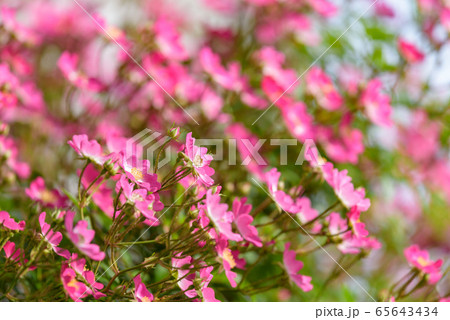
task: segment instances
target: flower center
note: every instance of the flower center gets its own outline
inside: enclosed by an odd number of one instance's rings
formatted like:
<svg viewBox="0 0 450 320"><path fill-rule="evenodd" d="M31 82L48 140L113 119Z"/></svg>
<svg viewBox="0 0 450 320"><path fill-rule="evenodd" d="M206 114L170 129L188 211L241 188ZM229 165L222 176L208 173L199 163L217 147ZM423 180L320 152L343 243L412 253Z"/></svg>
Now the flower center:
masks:
<svg viewBox="0 0 450 320"><path fill-rule="evenodd" d="M418 257L417 261L419 264L420 265L423 267L425 267L429 265L430 263L430 262L422 257Z"/></svg>
<svg viewBox="0 0 450 320"><path fill-rule="evenodd" d="M135 202L140 202L144 201L144 199L140 194L134 193L133 192L131 199L132 197L132 201Z"/></svg>
<svg viewBox="0 0 450 320"><path fill-rule="evenodd" d="M138 169L133 167L130 171L130 172L136 180L142 180L144 176L143 172L142 171Z"/></svg>
<svg viewBox="0 0 450 320"><path fill-rule="evenodd" d="M151 302L150 298L146 296L144 297L142 297L141 300L143 302Z"/></svg>
<svg viewBox="0 0 450 320"><path fill-rule="evenodd" d="M230 267L230 268L234 268L236 265L234 258L230 250L231 249L226 248L223 252L223 259L229 263Z"/></svg>
<svg viewBox="0 0 450 320"><path fill-rule="evenodd" d="M111 36L113 38L117 40L118 39L122 36L122 34L121 30L113 26L110 26L108 29L109 33Z"/></svg>
<svg viewBox="0 0 450 320"><path fill-rule="evenodd" d="M45 203L53 203L57 201L55 194L50 191L46 189L41 192L41 200Z"/></svg>
<svg viewBox="0 0 450 320"><path fill-rule="evenodd" d="M68 287L71 287L77 289L79 288L79 284L77 280L74 278L72 278L67 284Z"/></svg>
<svg viewBox="0 0 450 320"><path fill-rule="evenodd" d="M203 160L199 154L198 154L194 157L193 164L197 167L201 167L203 164Z"/></svg>
<svg viewBox="0 0 450 320"><path fill-rule="evenodd" d="M321 87L322 93L325 95L330 93L333 92L334 88L332 84L322 84Z"/></svg>

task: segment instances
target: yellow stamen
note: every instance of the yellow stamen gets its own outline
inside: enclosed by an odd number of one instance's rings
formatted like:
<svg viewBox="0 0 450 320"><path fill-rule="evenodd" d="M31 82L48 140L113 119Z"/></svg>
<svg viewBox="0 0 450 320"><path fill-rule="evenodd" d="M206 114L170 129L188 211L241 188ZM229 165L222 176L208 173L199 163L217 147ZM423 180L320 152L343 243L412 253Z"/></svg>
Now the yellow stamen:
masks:
<svg viewBox="0 0 450 320"><path fill-rule="evenodd" d="M224 260L228 262L231 268L234 268L236 265L236 263L232 254L230 250L231 249L226 248L223 252L223 254L222 255Z"/></svg>
<svg viewBox="0 0 450 320"><path fill-rule="evenodd" d="M136 168L132 168L130 171L132 175L133 175L136 180L142 180L144 176L143 172L140 170Z"/></svg>
<svg viewBox="0 0 450 320"><path fill-rule="evenodd" d="M139 201L143 201L144 200L142 196L138 194L133 194L132 197L131 196L133 202Z"/></svg>
<svg viewBox="0 0 450 320"><path fill-rule="evenodd" d="M418 263L423 267L425 267L429 265L430 263L431 262L427 260L422 257L419 257L417 260Z"/></svg>
<svg viewBox="0 0 450 320"><path fill-rule="evenodd" d="M143 302L151 302L149 298L150 297L142 297L141 300Z"/></svg>
<svg viewBox="0 0 450 320"><path fill-rule="evenodd" d="M41 200L45 203L52 203L57 201L56 196L50 191L46 189L41 192Z"/></svg>
<svg viewBox="0 0 450 320"><path fill-rule="evenodd" d="M334 91L334 86L331 84L325 84L327 85L323 85L322 88L323 93L327 94Z"/></svg>
<svg viewBox="0 0 450 320"><path fill-rule="evenodd" d="M67 284L68 287L73 287L71 288L79 289L79 285L78 281L74 278L72 278Z"/></svg>
<svg viewBox="0 0 450 320"><path fill-rule="evenodd" d="M122 31L116 27L112 26L108 27L108 29L109 33L113 39L117 39L121 37L122 33Z"/></svg>
<svg viewBox="0 0 450 320"><path fill-rule="evenodd" d="M199 154L197 154L194 158L193 164L197 167L201 167L203 164L203 160Z"/></svg>

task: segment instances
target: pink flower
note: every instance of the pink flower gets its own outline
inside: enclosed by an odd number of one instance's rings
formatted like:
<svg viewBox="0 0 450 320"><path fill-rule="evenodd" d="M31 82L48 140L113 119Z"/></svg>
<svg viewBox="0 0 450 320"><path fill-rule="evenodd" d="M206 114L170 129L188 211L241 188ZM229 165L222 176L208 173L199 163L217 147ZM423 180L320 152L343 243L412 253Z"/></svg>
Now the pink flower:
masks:
<svg viewBox="0 0 450 320"><path fill-rule="evenodd" d="M310 6L317 12L321 15L327 18L334 16L337 13L338 9L334 4L326 0L307 0Z"/></svg>
<svg viewBox="0 0 450 320"><path fill-rule="evenodd" d="M381 89L383 85L379 79L373 79L368 83L361 96L360 102L365 108L366 113L369 119L375 124L381 126L391 126L392 122L390 118L391 112L390 97L382 93Z"/></svg>
<svg viewBox="0 0 450 320"><path fill-rule="evenodd" d="M278 190L278 186L280 175L276 168L273 168L265 174L265 179L264 179L273 198L277 204L283 210L289 213L297 215L299 219L302 223L308 222L314 219L318 214L316 210L311 207L311 204L309 199L305 197L301 197L294 199L289 195L282 190ZM321 226L316 224L315 228L319 228Z"/></svg>
<svg viewBox="0 0 450 320"><path fill-rule="evenodd" d="M0 91L0 109L12 108L17 106L18 101L16 96L15 95L11 93L5 92Z"/></svg>
<svg viewBox="0 0 450 320"><path fill-rule="evenodd" d="M365 191L363 187L355 189L352 183L352 178L347 175L347 170L338 171L340 170L334 168L332 163L328 162L321 166L322 173L325 180L333 189L338 198L339 198L346 208L350 209L355 205L359 211L366 211L370 206L370 200L365 197Z"/></svg>
<svg viewBox="0 0 450 320"><path fill-rule="evenodd" d="M323 145L328 156L334 161L342 163L349 162L355 165L358 161L358 156L364 151L363 136L362 132L360 130L352 128L351 123L351 114L344 115L339 126L339 131L338 135L331 127L318 127L318 137Z"/></svg>
<svg viewBox="0 0 450 320"><path fill-rule="evenodd" d="M310 18L305 14L289 12L284 15L281 19L282 27L286 32L292 32L296 40L306 45L311 47L318 46L322 40L320 35L316 28L314 28Z"/></svg>
<svg viewBox="0 0 450 320"><path fill-rule="evenodd" d="M126 177L122 176L116 185L118 190L122 189L123 195L125 199L122 199L122 203L128 202L134 206L137 211L147 218L149 223L153 226L159 225L159 220L155 217L155 212L163 210L164 206L160 201L158 193L149 194L147 189L134 189L134 183L130 183Z"/></svg>
<svg viewBox="0 0 450 320"><path fill-rule="evenodd" d="M234 256L232 251L228 248L228 241L224 235L219 234L216 238L216 250L220 258L221 258L223 267L227 278L233 288L237 286L236 280L237 274L231 270L235 267L237 267L237 263Z"/></svg>
<svg viewBox="0 0 450 320"><path fill-rule="evenodd" d="M24 259L25 256L21 249L19 248L16 249L15 243L11 242L12 241L7 241L3 247L4 252L7 259L10 259L16 262L21 266L22 265L21 260L25 263L29 260Z"/></svg>
<svg viewBox="0 0 450 320"><path fill-rule="evenodd" d="M437 159L431 167L426 167L426 177L430 184L432 188L437 190L442 193L446 197L447 203L450 203L450 162L446 159Z"/></svg>
<svg viewBox="0 0 450 320"><path fill-rule="evenodd" d="M244 0L247 2L256 6L266 6L274 4L278 2L278 0Z"/></svg>
<svg viewBox="0 0 450 320"><path fill-rule="evenodd" d="M162 18L161 18L154 24L153 29L155 33L156 42L162 54L166 57L171 60L178 61L183 61L189 58L188 54L181 42L180 36L177 31L175 25L172 21Z"/></svg>
<svg viewBox="0 0 450 320"><path fill-rule="evenodd" d="M215 293L213 289L208 287L201 289L203 300L205 302L220 302L220 300L217 300L215 297Z"/></svg>
<svg viewBox="0 0 450 320"><path fill-rule="evenodd" d="M378 249L382 246L376 239L364 236L367 234L362 228L364 228L364 224L359 224L360 222L356 220L357 216L353 212L348 219L352 219L356 227L353 228L353 232L349 230L349 226L346 220L341 218L339 214L333 211L326 219L328 226L329 233L333 236L335 242L338 243L337 247L343 254L357 254L364 250L367 251L373 249Z"/></svg>
<svg viewBox="0 0 450 320"><path fill-rule="evenodd" d="M232 232L232 224L234 216L232 212L228 211L228 205L226 204L220 203L220 194L213 194L211 188L207 192L205 204L206 204L206 211L208 215L219 232L224 235L227 239L235 241L242 241L242 237L238 234Z"/></svg>
<svg viewBox="0 0 450 320"><path fill-rule="evenodd" d="M106 186L103 182L104 178L99 178L91 187L88 192L91 196L94 203L106 214L110 217L113 217L114 208L113 203L113 197L112 190ZM82 177L81 182L86 190L91 184L99 175L100 173L96 170L94 165L91 162L86 168L84 172Z"/></svg>
<svg viewBox="0 0 450 320"><path fill-rule="evenodd" d="M30 168L28 164L24 162L19 161L19 151L14 140L11 138L0 134L0 156L5 158L4 162L4 167L8 168L14 172L18 177L23 179L30 177ZM1 108L1 100L0 102L0 110ZM1 87L1 80L0 85ZM1 91L0 94L1 97Z"/></svg>
<svg viewBox="0 0 450 320"><path fill-rule="evenodd" d="M197 292L200 291L200 296L202 297L202 301L207 302L219 302L219 300L215 299L215 293L213 289L212 288L208 288L208 286L213 277L211 273L214 268L213 266L207 266L205 262L200 262L200 264L204 266L204 267L200 269L197 273L196 279L197 285Z"/></svg>
<svg viewBox="0 0 450 320"><path fill-rule="evenodd" d="M395 17L395 13L393 9L387 4L384 2L380 2L382 1L375 3L375 12L378 16L383 17L387 17L391 18Z"/></svg>
<svg viewBox="0 0 450 320"><path fill-rule="evenodd" d="M77 54L73 54L69 52L65 51L58 60L57 64L66 79L74 85L80 88L85 89L96 92L103 90L103 86L97 79L88 77L77 70L77 66L79 58Z"/></svg>
<svg viewBox="0 0 450 320"><path fill-rule="evenodd" d="M411 64L421 62L424 60L425 56L421 51L419 51L415 45L403 39L399 38L398 41L398 48L404 59Z"/></svg>
<svg viewBox="0 0 450 320"><path fill-rule="evenodd" d="M233 204L234 221L239 231L243 238L258 247L262 247L262 242L258 235L257 229L250 224L253 222L253 217L249 214L252 208L251 204L246 204L246 198L239 199L235 197Z"/></svg>
<svg viewBox="0 0 450 320"><path fill-rule="evenodd" d="M7 241L3 247L4 252L7 259L10 259L17 263L20 267L27 264L29 260L25 258L25 253L22 249L18 248L16 249L16 244L10 241ZM36 266L30 266L29 269L30 271L36 269Z"/></svg>
<svg viewBox="0 0 450 320"><path fill-rule="evenodd" d="M172 259L171 263L174 270L177 274L178 285L182 291L185 291L186 296L191 298L197 295L195 289L187 290L193 285L193 281L195 278L195 273L189 274L192 267L191 263L192 261L192 256L187 256L183 258L179 258L183 253L178 253Z"/></svg>
<svg viewBox="0 0 450 320"><path fill-rule="evenodd" d="M215 294L213 289L208 288L208 286L213 277L211 273L213 269L213 266L208 266L203 261L199 262L200 267L198 271L191 271L193 260L189 255L184 258L176 258L183 254L178 252L172 260L172 268L174 268L177 273L177 278L182 280L178 281L179 286L184 292L187 297L192 298L198 296L198 292L201 292L202 299L206 302L213 302L220 301L215 299ZM196 284L194 289L188 289L194 284L194 280ZM193 301L199 301L198 299Z"/></svg>
<svg viewBox="0 0 450 320"><path fill-rule="evenodd" d="M272 78L282 91L294 89L296 85L292 85L297 81L297 76L295 70L291 69L283 69L282 64L284 63L285 57L283 53L277 51L272 47L264 47L257 52L256 56L262 65L263 67L263 73L264 75Z"/></svg>
<svg viewBox="0 0 450 320"><path fill-rule="evenodd" d="M7 83L9 88L14 89L18 88L20 85L20 81L18 77L12 72L8 64L6 63L0 63L0 85L5 88L2 88L2 91L6 89L6 85Z"/></svg>
<svg viewBox="0 0 450 320"><path fill-rule="evenodd" d="M10 258L15 261L19 262L21 250L18 248L19 249L15 250L15 243L11 242L12 241L7 241L3 247L3 249L5 253L6 258Z"/></svg>
<svg viewBox="0 0 450 320"><path fill-rule="evenodd" d="M157 192L161 187L160 183L157 180L157 174L150 174L150 161L146 159L142 160L138 160L135 156L133 156L127 159L123 156L121 166L124 169L126 177L135 183L139 186L151 192Z"/></svg>
<svg viewBox="0 0 450 320"><path fill-rule="evenodd" d="M189 190L193 192L196 194L196 198L199 199L203 198L206 194L206 192L208 189L204 184L196 185L195 187L193 186L197 183L197 179L192 175L188 175L179 181L179 182L186 190L190 188L192 188Z"/></svg>
<svg viewBox="0 0 450 320"><path fill-rule="evenodd" d="M62 208L67 206L67 198L64 196L56 189L50 190L46 188L45 183L42 177L39 177L32 181L29 188L25 189L25 192L29 198L33 200L38 202L47 207L54 208Z"/></svg>
<svg viewBox="0 0 450 320"><path fill-rule="evenodd" d="M250 86L247 80L245 80L244 83L244 87L240 97L241 97L242 102L250 107L251 107L259 109L263 109L267 107L268 106L268 102L263 98L257 94L255 92ZM222 114L223 118L226 114Z"/></svg>
<svg viewBox="0 0 450 320"><path fill-rule="evenodd" d="M134 295L135 299L139 302L152 302L153 300L153 296L142 282L140 274L139 274L133 279L135 286L135 290Z"/></svg>
<svg viewBox="0 0 450 320"><path fill-rule="evenodd" d="M228 90L239 92L244 88L244 82L240 74L240 65L236 62L230 63L228 71L222 64L221 65L220 56L216 54L209 47L205 47L200 50L199 55L199 60L202 67L204 71L208 73L213 79L216 82L224 88Z"/></svg>
<svg viewBox="0 0 450 320"><path fill-rule="evenodd" d="M363 82L364 76L362 70L352 65L343 65L339 70L338 80L341 87L343 87L346 92L353 96L358 93L360 84Z"/></svg>
<svg viewBox="0 0 450 320"><path fill-rule="evenodd" d="M278 185L281 174L276 168L273 168L265 174L265 181L272 196L275 202L279 205L281 209L289 213L296 214L299 210L299 209L294 200L294 199L283 191L278 189Z"/></svg>
<svg viewBox="0 0 450 320"><path fill-rule="evenodd" d="M213 277L212 272L214 268L213 266L208 266L205 264L204 263L204 268L202 268L198 271L199 285L200 288L203 289L207 287L211 281Z"/></svg>
<svg viewBox="0 0 450 320"><path fill-rule="evenodd" d="M311 283L311 277L302 275L297 273L303 268L303 262L296 260L296 252L293 250L289 250L290 246L289 242L285 244L285 250L283 254L283 262L290 279L300 288L305 292L307 292L313 289L313 285Z"/></svg>
<svg viewBox="0 0 450 320"><path fill-rule="evenodd" d="M68 141L68 144L82 157L90 160L99 165L103 165L106 159L106 158L103 154L103 150L99 143L95 140L88 140L88 136L83 134L84 135L74 135L71 140Z"/></svg>
<svg viewBox="0 0 450 320"><path fill-rule="evenodd" d="M213 186L214 180L210 177L214 174L214 170L209 166L213 158L211 155L207 154L208 150L204 147L197 147L195 144L195 138L192 137L191 131L186 137L185 152L189 159L192 166L194 170L194 175L198 176L199 180L207 186Z"/></svg>
<svg viewBox="0 0 450 320"><path fill-rule="evenodd" d="M59 243L61 242L63 237L61 233L59 232L54 232L50 227L50 225L45 222L46 214L46 212L42 212L39 217L39 222L41 229L41 234L50 245L53 251L57 254L67 259L69 259L71 255L69 251L58 247Z"/></svg>
<svg viewBox="0 0 450 320"><path fill-rule="evenodd" d="M41 40L37 33L31 29L24 26L17 21L15 17L15 10L6 6L2 5L0 9L0 15L2 22L3 27L8 31L13 34L18 41L26 43L33 45L37 45Z"/></svg>
<svg viewBox="0 0 450 320"><path fill-rule="evenodd" d="M427 114L424 110L418 110L413 113L411 121L408 126L402 130L400 135L401 149L402 150L415 161L419 163L427 163L432 159L433 159L436 153L439 149L439 137L441 133L441 126L439 122L430 120Z"/></svg>
<svg viewBox="0 0 450 320"><path fill-rule="evenodd" d="M412 188L405 184L396 184L394 196L392 200L392 205L394 209L402 213L407 219L412 221L416 221L422 216L422 212L421 201L418 192Z"/></svg>
<svg viewBox="0 0 450 320"><path fill-rule="evenodd" d="M62 266L60 276L65 291L67 292L71 299L77 302L81 302L81 299L88 296L90 291L89 287L82 282L77 280L77 273L73 269L69 268L65 262Z"/></svg>
<svg viewBox="0 0 450 320"><path fill-rule="evenodd" d="M324 71L317 67L312 67L308 73L306 77L306 81L307 87L308 92L313 95L318 102L320 106L326 109L331 111L339 109L342 105L344 101L340 94L336 89L328 75Z"/></svg>
<svg viewBox="0 0 450 320"><path fill-rule="evenodd" d="M351 208L349 213L347 214L350 224L352 227L354 235L358 238L366 237L370 234L369 233L365 228L365 224L360 221L360 210L359 212L356 206Z"/></svg>
<svg viewBox="0 0 450 320"><path fill-rule="evenodd" d="M92 15L100 26L106 31L106 33L98 27L96 31L100 31L100 34L103 35L106 40L112 42L120 44L120 46L129 52L132 48L132 43L128 40L124 31L113 25L108 25L105 20L97 13L93 13ZM118 59L122 61L129 59L128 55L122 50L118 50ZM79 22L78 16L77 18L75 23Z"/></svg>
<svg viewBox="0 0 450 320"><path fill-rule="evenodd" d="M280 108L282 115L287 127L293 136L303 143L306 139L314 139L315 135L315 130L313 124L313 118L307 111L306 105L301 102L288 102L283 104Z"/></svg>
<svg viewBox="0 0 450 320"><path fill-rule="evenodd" d="M291 101L292 99L287 95L283 95L283 91L284 92L277 82L271 77L267 76L263 76L262 83L261 81L261 86L263 91L271 101L275 101L275 105L280 107L287 103L286 101Z"/></svg>
<svg viewBox="0 0 450 320"><path fill-rule="evenodd" d="M214 80L226 88L232 86L231 82L228 78L228 75L226 70L221 63L220 56L214 53L210 47L205 47L200 50L199 55L199 60L203 70L212 76Z"/></svg>
<svg viewBox="0 0 450 320"><path fill-rule="evenodd" d="M439 10L441 9L440 0L418 0L418 4L420 9L424 11L426 13L430 13L434 11Z"/></svg>
<svg viewBox="0 0 450 320"><path fill-rule="evenodd" d="M88 284L88 290L87 294L92 295L96 300L107 295L97 291L103 289L104 285L100 283L95 281L95 276L94 272L88 269L86 265L86 260L82 258L78 259L78 254L73 254L69 263L69 265L83 281L83 282Z"/></svg>
<svg viewBox="0 0 450 320"><path fill-rule="evenodd" d="M413 245L404 250L405 257L410 264L418 269L427 275L429 284L434 284L438 282L442 276L441 270L440 270L444 260L441 259L434 261L429 258L428 252L424 250L420 250L419 246Z"/></svg>
<svg viewBox="0 0 450 320"><path fill-rule="evenodd" d="M17 222L12 218L10 216L8 212L4 211L0 211L0 226L3 226L8 229L14 231L16 230L23 231L25 227L25 221L21 221Z"/></svg>
<svg viewBox="0 0 450 320"><path fill-rule="evenodd" d="M326 220L328 224L328 229L330 233L330 235L339 235L343 234L343 232L349 229L348 223L345 219L341 218L340 214L335 212L332 212L326 219ZM350 229L349 232L351 232Z"/></svg>
<svg viewBox="0 0 450 320"><path fill-rule="evenodd" d="M318 211L311 207L311 202L309 198L305 197L301 197L296 200L296 206L298 207L298 211L296 214L302 224L306 223L314 219L318 216Z"/></svg>
<svg viewBox="0 0 450 320"><path fill-rule="evenodd" d="M225 2L220 0L202 0L203 4L205 4L207 7L224 14L234 14L237 9L237 2L235 1L229 1Z"/></svg>
<svg viewBox="0 0 450 320"><path fill-rule="evenodd" d="M79 221L75 227L73 227L73 223L75 212L71 211L67 211L65 219L65 224L66 230L70 239L80 251L86 255L90 258L97 261L102 261L105 257L105 253L101 251L99 246L91 243L95 234L95 230L88 230L88 222L84 220Z"/></svg>
<svg viewBox="0 0 450 320"><path fill-rule="evenodd" d="M201 99L201 106L203 111L208 119L212 120L216 119L221 120L219 118L223 115L221 112L224 102L221 96L214 91L214 90L209 87L207 87L203 93Z"/></svg>
<svg viewBox="0 0 450 320"><path fill-rule="evenodd" d="M441 23L447 31L448 32L450 32L450 8L445 7L441 9L440 17L440 21Z"/></svg>
<svg viewBox="0 0 450 320"><path fill-rule="evenodd" d="M90 41L94 36L99 34L102 31L92 21L90 17L81 10L78 11L74 10L74 6L55 6L51 3L44 1L39 1L37 2L27 3L28 10L32 13L30 19L34 30L38 30L39 34L46 38L47 41L51 41L56 38L59 39L63 39L69 32L73 40L75 41ZM94 12L93 17L97 16ZM79 44L84 44L83 42Z"/></svg>

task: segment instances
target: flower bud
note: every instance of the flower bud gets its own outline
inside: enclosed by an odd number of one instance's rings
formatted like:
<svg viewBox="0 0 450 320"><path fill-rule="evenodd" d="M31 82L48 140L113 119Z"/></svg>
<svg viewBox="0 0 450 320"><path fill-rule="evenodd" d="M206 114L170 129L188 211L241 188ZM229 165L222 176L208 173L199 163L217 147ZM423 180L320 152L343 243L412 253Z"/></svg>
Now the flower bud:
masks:
<svg viewBox="0 0 450 320"><path fill-rule="evenodd" d="M115 163L110 159L108 159L103 165L104 169L107 172L112 176L116 175L117 173L117 171L114 165Z"/></svg>
<svg viewBox="0 0 450 320"><path fill-rule="evenodd" d="M0 135L8 135L9 131L9 126L5 123L0 123Z"/></svg>
<svg viewBox="0 0 450 320"><path fill-rule="evenodd" d="M201 287L202 281L204 281L200 278L196 277L193 281L193 284L195 288L197 291L197 293L201 295L201 291L199 290Z"/></svg>
<svg viewBox="0 0 450 320"><path fill-rule="evenodd" d="M199 210L190 210L188 213L189 218L195 219L198 216Z"/></svg>
<svg viewBox="0 0 450 320"><path fill-rule="evenodd" d="M211 188L212 194L216 194L218 189L218 186L212 186Z"/></svg>
<svg viewBox="0 0 450 320"><path fill-rule="evenodd" d="M168 133L168 136L173 139L177 139L180 135L180 127L174 127L170 129Z"/></svg>
<svg viewBox="0 0 450 320"><path fill-rule="evenodd" d="M197 185L193 185L189 188L188 193L188 194L192 196L196 196L198 193L198 187Z"/></svg>
<svg viewBox="0 0 450 320"><path fill-rule="evenodd" d="M16 178L15 174L11 171L7 171L7 172L4 177L6 183L10 185L14 184L16 182Z"/></svg>
<svg viewBox="0 0 450 320"><path fill-rule="evenodd" d="M184 153L182 152L178 152L178 158L181 159L182 159L189 162L190 160L188 156Z"/></svg>
<svg viewBox="0 0 450 320"><path fill-rule="evenodd" d="M0 156L0 160L4 160L5 161L9 159L11 155L11 151L7 149L7 150L4 151Z"/></svg>

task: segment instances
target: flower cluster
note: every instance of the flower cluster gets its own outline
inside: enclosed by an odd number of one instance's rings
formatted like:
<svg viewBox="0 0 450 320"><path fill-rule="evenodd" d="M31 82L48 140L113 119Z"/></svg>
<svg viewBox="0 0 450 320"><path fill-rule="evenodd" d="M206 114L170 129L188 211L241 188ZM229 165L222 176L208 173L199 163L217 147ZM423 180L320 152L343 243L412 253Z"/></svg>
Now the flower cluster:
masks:
<svg viewBox="0 0 450 320"><path fill-rule="evenodd" d="M343 297L354 299L448 301L446 261L440 258L448 248L448 208L450 201L449 119L447 90L434 83L448 66L439 58L450 43L450 6L446 2L418 0L417 10L408 22L420 31L420 42L399 33L397 11L385 0L381 0L359 21L359 30L341 29L338 23L354 19L352 7L340 7L328 0L283 1L279 0L197 1L196 14L189 14L181 3L161 0L129 3L140 14L133 21L117 12L115 17L101 16L103 5L84 7L84 3L57 5L51 0L3 1L0 8L0 301L204 301L331 300ZM363 277L368 279L357 286L347 284Z"/></svg>

